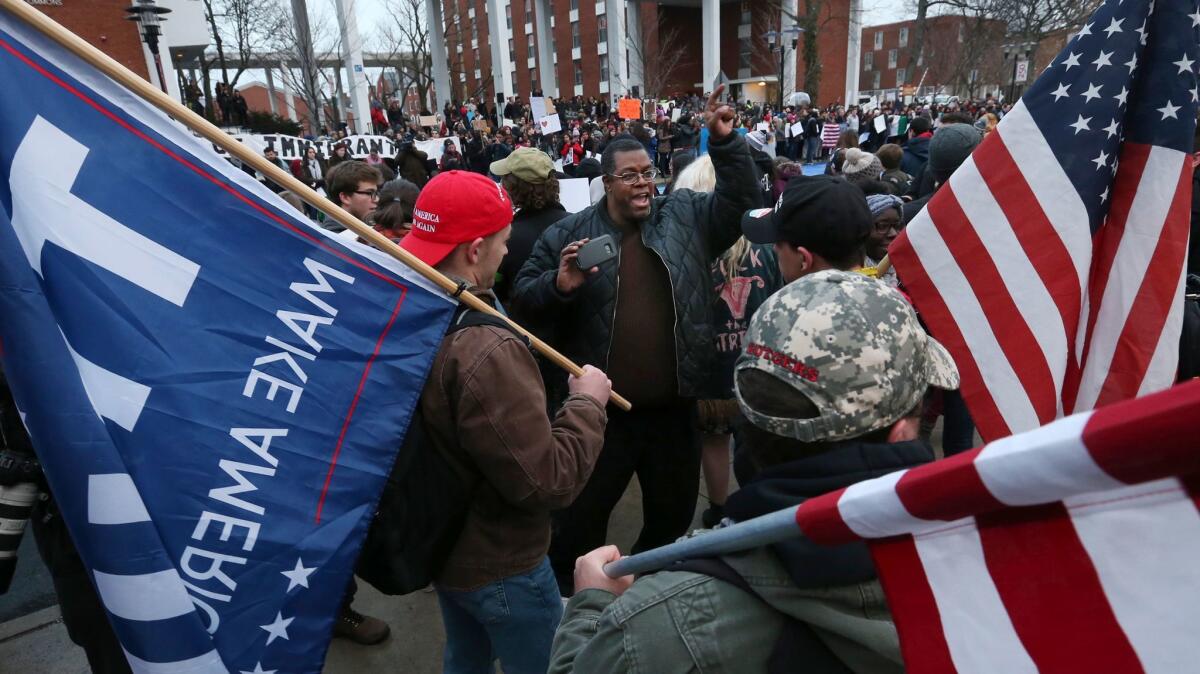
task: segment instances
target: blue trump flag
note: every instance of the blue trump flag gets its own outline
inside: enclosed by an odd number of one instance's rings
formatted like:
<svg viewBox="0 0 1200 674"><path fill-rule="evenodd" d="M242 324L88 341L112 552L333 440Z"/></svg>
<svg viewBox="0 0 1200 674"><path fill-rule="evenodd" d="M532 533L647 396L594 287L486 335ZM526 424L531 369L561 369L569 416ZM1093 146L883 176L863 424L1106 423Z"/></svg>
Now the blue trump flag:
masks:
<svg viewBox="0 0 1200 674"><path fill-rule="evenodd" d="M333 625L372 514L455 303L399 262L356 242L344 242L315 226L170 119L4 11L0 15L0 181L0 328L4 368L64 518L135 672L320 672Z"/></svg>

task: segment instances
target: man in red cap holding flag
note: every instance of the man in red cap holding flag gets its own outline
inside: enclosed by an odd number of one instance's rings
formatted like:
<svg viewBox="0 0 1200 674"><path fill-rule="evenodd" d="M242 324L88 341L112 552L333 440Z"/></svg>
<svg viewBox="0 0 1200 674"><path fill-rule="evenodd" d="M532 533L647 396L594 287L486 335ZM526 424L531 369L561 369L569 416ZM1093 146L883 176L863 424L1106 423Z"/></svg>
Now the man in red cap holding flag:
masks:
<svg viewBox="0 0 1200 674"><path fill-rule="evenodd" d="M459 309L435 359L420 402L428 440L434 448L478 476L464 526L435 582L447 637L443 669L448 672L490 671L497 657L506 673L546 672L553 635L563 612L560 594L546 555L550 538L550 511L568 506L585 485L602 447L611 384L604 372L589 366L569 383L570 396L552 422L547 416L544 388L536 362L523 338L497 319ZM510 199L501 186L483 176L465 171L448 171L429 182L415 204L413 230L399 245L487 302L497 305L491 289L498 268L506 253L513 215Z"/></svg>

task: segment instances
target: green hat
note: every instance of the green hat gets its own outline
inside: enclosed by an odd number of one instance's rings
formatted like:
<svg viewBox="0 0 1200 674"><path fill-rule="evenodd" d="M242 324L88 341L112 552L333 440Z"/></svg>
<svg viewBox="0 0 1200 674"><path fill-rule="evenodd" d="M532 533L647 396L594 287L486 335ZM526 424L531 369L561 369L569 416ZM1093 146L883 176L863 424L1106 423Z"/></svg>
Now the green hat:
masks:
<svg viewBox="0 0 1200 674"><path fill-rule="evenodd" d="M515 150L504 159L494 162L490 166L491 173L498 176L511 174L525 182L539 184L545 182L554 172L554 166L547 154L537 149L524 147Z"/></svg>
<svg viewBox="0 0 1200 674"><path fill-rule="evenodd" d="M827 270L797 279L768 299L756 312L745 336L745 350L737 361L735 374L748 369L761 370L792 386L812 402L820 412L816 418L797 419L768 416L751 409L734 383L740 408L751 423L774 434L807 442L853 438L895 423L920 403L928 386L954 390L959 384L958 371L948 351L922 329L911 306L898 292L876 280L854 272Z"/></svg>

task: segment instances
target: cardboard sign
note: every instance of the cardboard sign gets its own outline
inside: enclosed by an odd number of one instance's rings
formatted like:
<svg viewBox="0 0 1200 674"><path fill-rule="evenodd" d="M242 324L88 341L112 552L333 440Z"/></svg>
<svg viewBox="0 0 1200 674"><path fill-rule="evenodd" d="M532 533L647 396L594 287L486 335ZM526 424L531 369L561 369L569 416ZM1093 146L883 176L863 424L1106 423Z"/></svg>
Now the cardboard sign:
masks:
<svg viewBox="0 0 1200 674"><path fill-rule="evenodd" d="M439 126L439 122L436 116L432 115L424 115L419 117L419 125L422 127L435 127Z"/></svg>
<svg viewBox="0 0 1200 674"><path fill-rule="evenodd" d="M472 123L472 129L482 132L486 132L488 128L487 120L481 117L473 120Z"/></svg>
<svg viewBox="0 0 1200 674"><path fill-rule="evenodd" d="M543 135L549 134L561 131L561 120L557 114L544 116L539 118L538 123Z"/></svg>
<svg viewBox="0 0 1200 674"><path fill-rule="evenodd" d="M641 118L642 110L641 100L637 99L619 99L618 104L618 114L621 119L637 119Z"/></svg>

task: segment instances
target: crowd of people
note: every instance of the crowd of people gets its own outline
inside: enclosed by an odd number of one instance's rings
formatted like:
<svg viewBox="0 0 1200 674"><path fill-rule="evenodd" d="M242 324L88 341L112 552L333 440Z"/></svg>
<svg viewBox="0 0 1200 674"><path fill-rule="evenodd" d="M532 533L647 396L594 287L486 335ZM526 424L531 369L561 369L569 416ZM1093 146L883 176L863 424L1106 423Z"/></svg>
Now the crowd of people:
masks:
<svg viewBox="0 0 1200 674"><path fill-rule="evenodd" d="M894 269L881 268L890 244L990 131L1006 109L990 102L949 108L887 103L871 110L721 103L719 90L706 100L683 96L655 109L654 120L620 120L606 103L578 98L555 102L563 132L542 135L525 104L446 106L439 130L415 128L388 109L380 123L401 141L397 156L352 159L345 148L285 164L269 149L266 158L487 302L585 368L572 377L540 358L516 332L486 321L446 334L419 403L431 447L476 478L464 521L434 580L445 629L445 672L532 672L794 671L798 662L815 671L903 672L897 634L865 545L823 548L798 540L711 559L689 560L641 578L608 578L602 567L622 555L607 539L610 516L635 475L640 486L643 524L632 553L672 543L689 532L705 480L702 524L710 529L772 512L857 482L970 449L976 437L951 356L923 328ZM388 624L352 609L356 583L350 582L334 634L368 645L388 637ZM568 176L593 178L592 205L568 214L558 184ZM435 163L413 145L426 132L457 137ZM581 250L598 240L609 240L610 256L581 266ZM267 184L300 211L317 218L316 211L270 180ZM607 404L614 389L633 403L631 412ZM803 162L826 161L825 175L803 175ZM937 418L945 417L940 445L931 445Z"/></svg>

